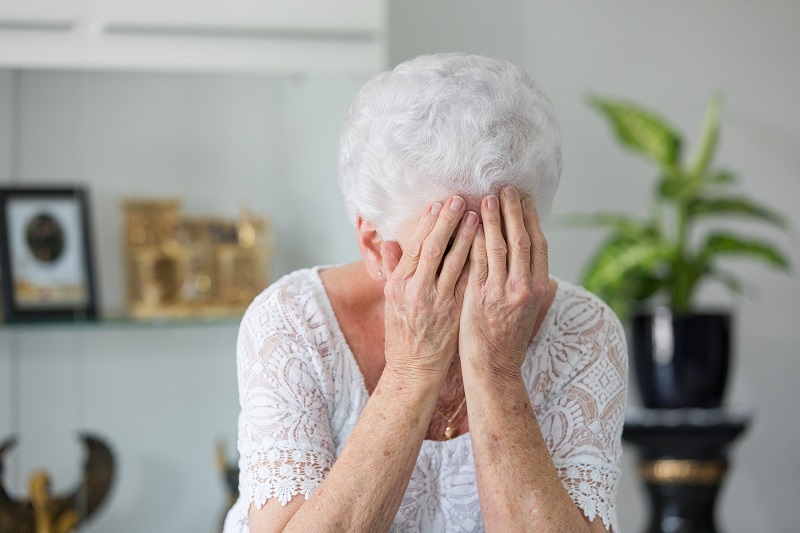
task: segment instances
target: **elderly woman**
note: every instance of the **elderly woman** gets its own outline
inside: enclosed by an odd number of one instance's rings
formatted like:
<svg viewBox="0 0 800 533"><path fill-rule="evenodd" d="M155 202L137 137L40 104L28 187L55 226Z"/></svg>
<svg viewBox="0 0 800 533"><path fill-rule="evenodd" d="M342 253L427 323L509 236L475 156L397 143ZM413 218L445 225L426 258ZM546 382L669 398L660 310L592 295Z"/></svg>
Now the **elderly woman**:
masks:
<svg viewBox="0 0 800 533"><path fill-rule="evenodd" d="M284 276L255 298L244 316L238 338L240 497L226 518L225 532L318 531L468 531L617 532L615 498L620 471L622 426L627 386L627 350L621 322L605 303L586 290L548 273L547 243L539 219L549 211L560 176L560 129L549 100L523 70L505 61L457 54L422 56L372 78L358 93L347 114L340 145L340 179L346 206L355 227L362 260L351 264L305 268Z"/></svg>

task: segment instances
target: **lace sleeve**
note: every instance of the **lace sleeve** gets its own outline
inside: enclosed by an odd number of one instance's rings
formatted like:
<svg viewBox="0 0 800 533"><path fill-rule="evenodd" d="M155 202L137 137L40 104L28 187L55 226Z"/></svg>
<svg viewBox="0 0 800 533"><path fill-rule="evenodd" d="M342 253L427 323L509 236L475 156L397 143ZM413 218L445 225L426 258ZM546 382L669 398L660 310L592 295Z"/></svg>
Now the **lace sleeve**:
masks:
<svg viewBox="0 0 800 533"><path fill-rule="evenodd" d="M563 368L565 378L560 390L545 402L542 432L553 457L553 462L565 487L575 502L591 521L598 515L611 533L618 533L616 506L616 495L621 469L622 444L621 440L627 397L628 365L627 345L623 328L616 314L601 300L587 291L567 302L559 315L561 337L558 357L563 362L568 362Z"/></svg>
<svg viewBox="0 0 800 533"><path fill-rule="evenodd" d="M307 499L322 482L333 464L333 448L325 397L318 383L319 358L310 339L302 317L293 313L289 301L277 294L255 300L242 319L237 342L237 367L241 410L239 424L238 448L240 455L240 492L245 511L251 502L260 509L268 499L276 496L283 506L295 495L301 494Z"/></svg>

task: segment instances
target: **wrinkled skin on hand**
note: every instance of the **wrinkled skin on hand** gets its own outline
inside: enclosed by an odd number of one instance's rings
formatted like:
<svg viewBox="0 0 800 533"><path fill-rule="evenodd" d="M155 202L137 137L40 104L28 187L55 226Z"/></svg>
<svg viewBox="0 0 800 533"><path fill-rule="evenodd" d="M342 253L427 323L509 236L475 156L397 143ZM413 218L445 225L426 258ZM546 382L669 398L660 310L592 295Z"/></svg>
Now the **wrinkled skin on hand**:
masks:
<svg viewBox="0 0 800 533"><path fill-rule="evenodd" d="M415 376L432 373L443 375L449 367L458 349L459 330L468 270L465 266L478 226L478 215L473 212L464 213L467 202L455 195L443 204L434 203L422 217L408 247L402 255L396 242L384 242L381 247L385 267L388 272L384 290L385 298L386 368ZM452 247L445 253L448 243L456 231Z"/></svg>
<svg viewBox="0 0 800 533"><path fill-rule="evenodd" d="M521 200L517 191L507 187L499 197L491 196L484 198L481 207L483 224L477 231L470 254L468 279L460 321L459 352L465 371L472 371L492 379L502 380L519 374L542 305L547 299L550 292L547 253L547 242L541 230L533 201L529 197ZM502 236L504 223L506 236Z"/></svg>

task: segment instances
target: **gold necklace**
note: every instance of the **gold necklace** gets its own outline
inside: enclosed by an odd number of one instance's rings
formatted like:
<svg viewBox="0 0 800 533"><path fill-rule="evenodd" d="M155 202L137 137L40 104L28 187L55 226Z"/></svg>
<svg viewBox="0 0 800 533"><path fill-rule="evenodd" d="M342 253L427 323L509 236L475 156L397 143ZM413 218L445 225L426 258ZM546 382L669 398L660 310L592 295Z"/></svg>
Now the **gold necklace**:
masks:
<svg viewBox="0 0 800 533"><path fill-rule="evenodd" d="M447 425L444 432L446 439L450 440L454 437L456 429L451 425L453 420L464 405L466 401L466 397L464 397L459 406L456 410L449 418L446 416L437 408L436 411L441 417L447 421Z"/></svg>

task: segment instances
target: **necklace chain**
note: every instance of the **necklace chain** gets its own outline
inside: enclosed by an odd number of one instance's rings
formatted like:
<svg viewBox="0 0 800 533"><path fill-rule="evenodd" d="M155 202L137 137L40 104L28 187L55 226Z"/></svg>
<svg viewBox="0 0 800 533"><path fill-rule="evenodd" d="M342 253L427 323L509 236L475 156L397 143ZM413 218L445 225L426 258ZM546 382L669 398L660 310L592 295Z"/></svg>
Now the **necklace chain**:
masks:
<svg viewBox="0 0 800 533"><path fill-rule="evenodd" d="M447 421L447 425L444 431L445 436L447 440L451 440L455 435L455 429L452 425L452 422L457 415L465 404L466 400L466 395L462 400L455 412L449 417L445 416L437 407L435 410L443 419Z"/></svg>

